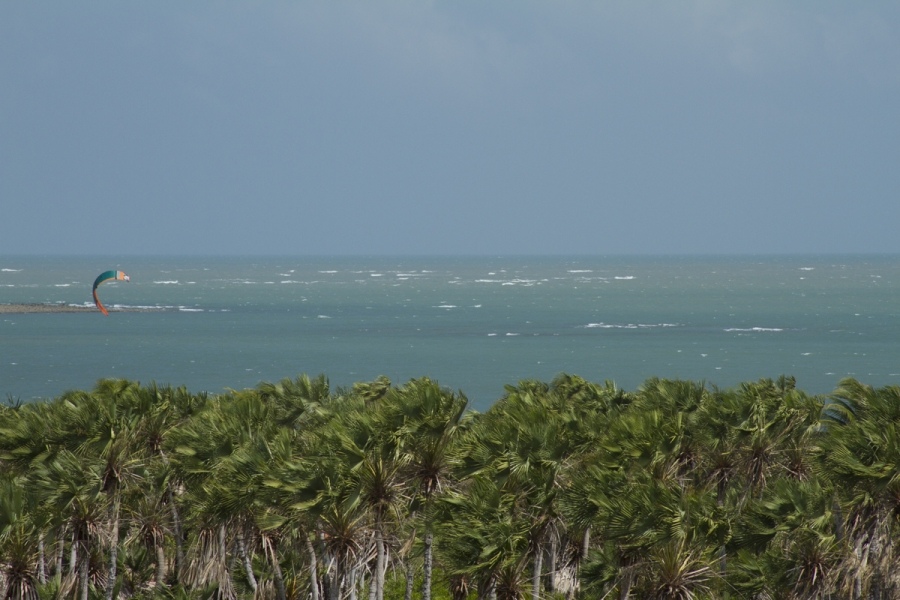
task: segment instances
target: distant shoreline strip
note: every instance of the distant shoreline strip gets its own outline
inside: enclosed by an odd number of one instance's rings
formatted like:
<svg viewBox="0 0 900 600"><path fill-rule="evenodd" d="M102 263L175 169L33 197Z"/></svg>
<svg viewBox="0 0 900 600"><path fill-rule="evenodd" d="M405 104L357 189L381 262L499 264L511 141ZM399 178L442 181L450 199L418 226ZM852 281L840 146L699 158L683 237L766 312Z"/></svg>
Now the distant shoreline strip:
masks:
<svg viewBox="0 0 900 600"><path fill-rule="evenodd" d="M86 313L99 312L94 306L85 306L61 304L43 303L22 303L4 304L0 303L0 314L19 314L42 313ZM152 308L125 308L111 307L110 312L145 312L155 310L163 310Z"/></svg>

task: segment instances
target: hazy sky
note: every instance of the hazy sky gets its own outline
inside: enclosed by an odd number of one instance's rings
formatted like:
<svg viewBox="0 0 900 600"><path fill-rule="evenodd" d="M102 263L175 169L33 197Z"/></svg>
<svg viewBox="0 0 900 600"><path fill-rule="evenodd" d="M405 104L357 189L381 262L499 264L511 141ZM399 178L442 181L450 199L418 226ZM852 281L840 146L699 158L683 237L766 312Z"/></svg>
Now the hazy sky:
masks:
<svg viewBox="0 0 900 600"><path fill-rule="evenodd" d="M545 1L337 2L0 2L0 253L133 254L605 254L900 252L900 2Z"/></svg>

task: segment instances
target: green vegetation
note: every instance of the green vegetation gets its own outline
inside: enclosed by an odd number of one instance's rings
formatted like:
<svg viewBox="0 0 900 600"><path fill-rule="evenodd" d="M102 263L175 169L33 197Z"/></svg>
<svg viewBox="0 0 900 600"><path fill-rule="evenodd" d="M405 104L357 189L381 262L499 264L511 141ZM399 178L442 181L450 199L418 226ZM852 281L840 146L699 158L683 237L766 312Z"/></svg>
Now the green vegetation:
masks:
<svg viewBox="0 0 900 600"><path fill-rule="evenodd" d="M194 394L185 389L104 379L91 391L69 392L51 401L0 407L0 588L7 598L184 598L371 599L756 598L900 598L900 573L894 567L900 545L900 387L872 388L849 378L829 396L807 396L786 377L720 390L693 382L651 379L633 393L563 374L551 382L521 381L485 413L468 412L466 398L424 377L396 387L384 378L333 391L324 377L300 377L220 395Z"/></svg>

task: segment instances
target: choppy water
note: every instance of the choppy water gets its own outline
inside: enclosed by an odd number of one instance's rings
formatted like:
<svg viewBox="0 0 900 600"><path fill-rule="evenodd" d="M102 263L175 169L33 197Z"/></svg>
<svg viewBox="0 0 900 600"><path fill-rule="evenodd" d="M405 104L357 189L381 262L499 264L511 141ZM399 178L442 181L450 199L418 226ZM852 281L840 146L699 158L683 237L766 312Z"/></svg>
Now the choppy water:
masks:
<svg viewBox="0 0 900 600"><path fill-rule="evenodd" d="M90 389L100 377L116 377L186 386L193 391L248 387L300 374L326 374L334 387L387 375L397 384L425 374L467 394L475 407L483 410L503 394L503 386L527 377L549 380L562 371L632 389L651 376L704 380L724 388L757 378L795 375L802 390L826 394L848 374L873 385L900 384L900 257L821 257L671 258L656 257L372 258L129 258L115 261L83 257L0 257L0 303L40 302L92 305L90 290L95 275L107 269L124 269L132 281L103 284L99 292L107 307L150 307L163 310L135 312L0 315L0 396L24 399L55 396L70 388Z"/></svg>

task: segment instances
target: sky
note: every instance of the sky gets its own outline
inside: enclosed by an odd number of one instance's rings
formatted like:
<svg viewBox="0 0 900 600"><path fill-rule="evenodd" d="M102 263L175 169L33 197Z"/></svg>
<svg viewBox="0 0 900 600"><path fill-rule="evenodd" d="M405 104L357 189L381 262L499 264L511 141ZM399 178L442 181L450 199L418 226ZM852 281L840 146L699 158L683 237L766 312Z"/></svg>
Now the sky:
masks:
<svg viewBox="0 0 900 600"><path fill-rule="evenodd" d="M0 254L159 255L407 255L900 253L900 2L776 1L409 1L125 2L0 2Z"/></svg>

